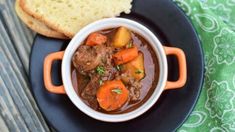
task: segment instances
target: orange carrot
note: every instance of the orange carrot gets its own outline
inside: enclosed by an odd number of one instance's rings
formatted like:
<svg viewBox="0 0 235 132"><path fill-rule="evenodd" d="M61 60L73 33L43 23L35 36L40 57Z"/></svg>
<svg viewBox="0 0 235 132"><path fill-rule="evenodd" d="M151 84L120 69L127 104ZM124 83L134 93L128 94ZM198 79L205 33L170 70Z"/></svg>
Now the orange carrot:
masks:
<svg viewBox="0 0 235 132"><path fill-rule="evenodd" d="M113 55L113 58L116 65L118 65L126 63L134 59L138 56L138 51L137 47L132 47L134 48L130 48L122 50Z"/></svg>
<svg viewBox="0 0 235 132"><path fill-rule="evenodd" d="M99 33L98 33L94 32L96 33L91 33L88 37L86 43L86 45L91 46L99 45L105 43L107 41L107 37Z"/></svg>
<svg viewBox="0 0 235 132"><path fill-rule="evenodd" d="M122 82L123 81L118 80L114 80L112 81L108 81L104 82L104 83L98 90L96 94L97 99L100 106L102 108L107 111L111 111L116 110L124 105L127 100L129 95L129 91L126 88Z"/></svg>

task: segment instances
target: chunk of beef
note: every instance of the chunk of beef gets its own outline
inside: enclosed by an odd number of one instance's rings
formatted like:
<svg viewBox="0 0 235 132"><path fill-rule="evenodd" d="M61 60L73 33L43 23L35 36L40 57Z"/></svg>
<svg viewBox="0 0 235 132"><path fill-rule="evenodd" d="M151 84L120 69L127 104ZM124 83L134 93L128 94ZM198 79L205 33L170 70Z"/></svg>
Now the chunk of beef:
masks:
<svg viewBox="0 0 235 132"><path fill-rule="evenodd" d="M97 109L98 107L98 103L96 99L96 93L100 85L99 82L99 77L97 76L92 76L91 80L90 81L82 91L81 93L81 97L87 101L88 105L90 105L92 108Z"/></svg>
<svg viewBox="0 0 235 132"><path fill-rule="evenodd" d="M96 92L100 85L99 82L99 77L97 76L93 76L90 81L87 85L82 92L82 96L83 98L87 98L87 94L89 96L95 96L96 94Z"/></svg>
<svg viewBox="0 0 235 132"><path fill-rule="evenodd" d="M77 68L80 73L85 74L83 73L94 69L99 65L101 64L110 66L112 61L112 55L113 49L110 47L106 47L105 45L91 46L81 45L75 53L72 59L74 67Z"/></svg>
<svg viewBox="0 0 235 132"><path fill-rule="evenodd" d="M130 102L131 101L138 101L140 97L140 91L142 86L140 81L136 80L134 77L130 76L131 75L127 73L123 73L120 75L116 75L116 79L119 79L123 81L126 85L129 91Z"/></svg>
<svg viewBox="0 0 235 132"><path fill-rule="evenodd" d="M95 68L100 64L102 60L101 60L104 55L106 51L105 50L105 46L91 46L81 45L75 53L72 59L74 67L78 69L79 72L85 72L91 70Z"/></svg>
<svg viewBox="0 0 235 132"><path fill-rule="evenodd" d="M112 62L113 48L109 47L106 47L105 52L105 54L103 54L101 59L102 61L102 63L100 64L105 70L104 69L104 73L105 74L101 75L101 80L104 81L108 80L112 80L114 79L114 75L116 71L114 66L113 66Z"/></svg>
<svg viewBox="0 0 235 132"><path fill-rule="evenodd" d="M135 101L139 100L140 96L140 90L142 86L140 82L135 80L130 84L133 84L128 86L130 99L131 101Z"/></svg>

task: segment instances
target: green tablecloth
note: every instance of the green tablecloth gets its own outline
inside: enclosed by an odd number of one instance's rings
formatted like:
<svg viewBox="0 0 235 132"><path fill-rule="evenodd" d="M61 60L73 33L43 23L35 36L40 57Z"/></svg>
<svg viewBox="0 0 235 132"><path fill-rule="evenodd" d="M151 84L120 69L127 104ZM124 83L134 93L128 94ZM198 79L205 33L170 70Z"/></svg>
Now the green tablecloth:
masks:
<svg viewBox="0 0 235 132"><path fill-rule="evenodd" d="M195 108L185 123L177 130L180 132L190 131L191 132L195 131L196 132L200 131L205 132L209 131L214 132L218 132L229 131L227 132L235 131L235 0L173 0L187 15L191 21L194 26L199 37L201 42L205 57L205 70L206 68L205 76L204 85L200 96Z"/></svg>

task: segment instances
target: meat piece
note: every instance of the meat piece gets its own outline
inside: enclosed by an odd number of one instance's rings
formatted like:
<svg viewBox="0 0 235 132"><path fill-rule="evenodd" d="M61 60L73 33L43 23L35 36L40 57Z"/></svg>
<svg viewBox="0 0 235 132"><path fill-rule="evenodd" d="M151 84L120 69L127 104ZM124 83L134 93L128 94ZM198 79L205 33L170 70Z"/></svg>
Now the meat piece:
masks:
<svg viewBox="0 0 235 132"><path fill-rule="evenodd" d="M120 74L122 75L118 75L117 74L116 79L120 79L126 84L129 91L130 102L131 101L135 101L139 100L140 96L140 91L142 86L140 81L137 80L133 77L129 75L131 74L125 73Z"/></svg>
<svg viewBox="0 0 235 132"><path fill-rule="evenodd" d="M74 67L78 69L78 71L82 73L93 69L97 67L101 62L101 59L104 55L106 51L105 46L91 46L81 45L75 53L72 59Z"/></svg>
<svg viewBox="0 0 235 132"><path fill-rule="evenodd" d="M88 102L86 104L90 106L92 108L96 110L99 108L99 105L97 100L95 96L93 96L92 99L86 101Z"/></svg>
<svg viewBox="0 0 235 132"><path fill-rule="evenodd" d="M109 47L106 47L105 52L105 54L102 54L102 59L101 57L102 62L101 65L105 70L103 75L101 75L101 80L104 81L109 80L113 80L114 78L114 74L116 71L115 67L113 66L112 61L113 48Z"/></svg>
<svg viewBox="0 0 235 132"><path fill-rule="evenodd" d="M129 86L129 96L131 101L135 101L139 100L140 96L140 90L142 86L140 82L139 81L135 81L131 83L133 84Z"/></svg>
<svg viewBox="0 0 235 132"><path fill-rule="evenodd" d="M95 96L96 94L96 92L100 85L99 82L99 77L97 76L93 76L90 81L87 85L82 92L82 97L86 98L88 94L88 96Z"/></svg>
<svg viewBox="0 0 235 132"><path fill-rule="evenodd" d="M99 51L100 54L101 52L102 59L101 57L102 63L102 64L106 66L106 65L111 66L112 66L112 62L113 48L112 47L98 46L96 47L97 51Z"/></svg>
<svg viewBox="0 0 235 132"><path fill-rule="evenodd" d="M99 76L92 76L91 80L90 81L85 87L82 91L81 93L81 97L85 100L86 100L86 104L90 106L94 109L98 109L98 103L96 98L96 94L97 90L100 86L99 81Z"/></svg>

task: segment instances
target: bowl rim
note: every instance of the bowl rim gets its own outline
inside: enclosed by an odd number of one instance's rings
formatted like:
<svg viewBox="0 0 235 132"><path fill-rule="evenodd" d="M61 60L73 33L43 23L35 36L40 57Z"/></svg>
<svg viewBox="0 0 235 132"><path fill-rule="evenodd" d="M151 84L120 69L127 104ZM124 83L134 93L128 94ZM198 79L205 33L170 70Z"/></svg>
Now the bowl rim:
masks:
<svg viewBox="0 0 235 132"><path fill-rule="evenodd" d="M94 22L86 26L79 31L70 42L67 47L65 51L64 56L62 60L62 79L65 89L66 93L75 106L81 111L87 115L93 118L101 121L110 122L122 122L130 120L135 118L141 115L151 108L156 102L160 96L163 91L166 84L168 71L168 67L165 52L161 43L157 37L145 26L135 21L129 19L123 18L106 18ZM126 113L118 114L108 114L99 112L94 110L84 103L76 93L72 85L71 78L71 62L72 56L76 50L82 43L89 34L93 32L110 28L120 27L118 26L124 26L142 36L149 42L158 58L159 64L159 78L158 83L155 89L152 94L146 102L139 107L132 111Z"/></svg>

